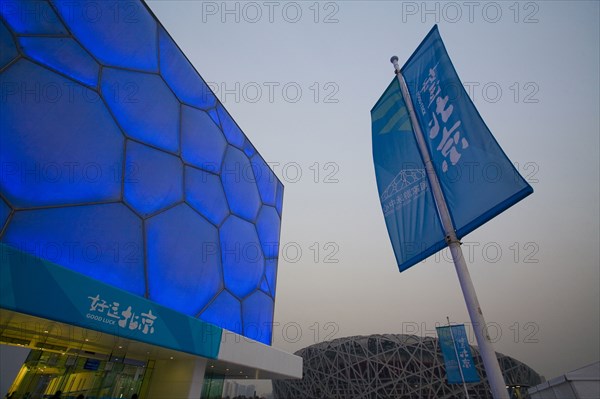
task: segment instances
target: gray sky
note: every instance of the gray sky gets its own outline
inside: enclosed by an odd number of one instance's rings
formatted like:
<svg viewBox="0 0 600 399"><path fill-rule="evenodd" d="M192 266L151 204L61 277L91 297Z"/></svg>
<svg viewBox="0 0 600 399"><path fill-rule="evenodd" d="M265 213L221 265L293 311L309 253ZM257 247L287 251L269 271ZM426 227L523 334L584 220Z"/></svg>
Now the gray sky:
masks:
<svg viewBox="0 0 600 399"><path fill-rule="evenodd" d="M434 336L436 323L469 321L456 275L448 254L437 255L403 273L398 272L379 203L372 160L370 110L394 76L389 57L397 54L402 65L436 21L461 80L469 87L476 106L501 146L535 190L534 194L463 239L470 260L470 271L496 350L523 361L549 378L600 359L599 158L599 33L600 3L596 1L548 2L472 2L430 3L399 1L278 2L147 1L149 5L207 82L218 88L218 96L285 185L284 207L275 317L274 346L292 351L322 340L359 334L406 333Z"/></svg>

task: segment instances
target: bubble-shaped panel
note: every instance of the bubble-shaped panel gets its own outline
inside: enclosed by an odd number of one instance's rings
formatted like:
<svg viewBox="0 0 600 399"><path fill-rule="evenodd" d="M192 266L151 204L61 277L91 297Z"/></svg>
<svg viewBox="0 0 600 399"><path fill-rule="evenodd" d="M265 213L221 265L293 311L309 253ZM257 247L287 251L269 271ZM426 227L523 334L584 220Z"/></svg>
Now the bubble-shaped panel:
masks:
<svg viewBox="0 0 600 399"><path fill-rule="evenodd" d="M173 309L270 344L277 258L277 245L283 188L256 149L142 0L112 1L0 0L0 84L3 96L0 106L0 155L3 163L0 178L0 240L134 294L143 295Z"/></svg>
<svg viewBox="0 0 600 399"><path fill-rule="evenodd" d="M263 252L266 258L277 258L279 251L280 223L280 218L276 208L269 206L263 206L259 214L256 225L263 250Z"/></svg>
<svg viewBox="0 0 600 399"><path fill-rule="evenodd" d="M242 302L243 335L255 340L271 346L274 303L272 298L261 291L257 291Z"/></svg>
<svg viewBox="0 0 600 399"><path fill-rule="evenodd" d="M181 204L149 219L146 223L147 263L149 298L170 308L189 315L196 315L222 288L222 275L219 236L217 229L187 205Z"/></svg>
<svg viewBox="0 0 600 399"><path fill-rule="evenodd" d="M267 282L269 286L271 296L275 299L276 285L277 267L278 259L267 259L265 263L265 275Z"/></svg>
<svg viewBox="0 0 600 399"><path fill-rule="evenodd" d="M215 96L181 51L163 28L159 29L160 66L161 74L180 100L185 103L204 109L214 107L216 100Z"/></svg>
<svg viewBox="0 0 600 399"><path fill-rule="evenodd" d="M32 37L21 37L19 41L24 52L30 57L82 83L93 87L97 86L100 67L94 59L76 42L72 38Z"/></svg>
<svg viewBox="0 0 600 399"><path fill-rule="evenodd" d="M142 221L123 204L102 204L82 206L20 211L15 212L2 239L3 242L34 255L64 266L95 279L139 295L145 295L142 229Z"/></svg>
<svg viewBox="0 0 600 399"><path fill-rule="evenodd" d="M0 16L1 14L16 33L23 34L40 34L65 35L69 33L46 0L3 0L0 4Z"/></svg>
<svg viewBox="0 0 600 399"><path fill-rule="evenodd" d="M28 207L119 200L121 192L121 185L116 167L122 163L124 138L98 95L90 90L26 60L22 59L12 65L0 75L0 84L7 95L0 105L0 153L3 164L3 172L0 178L0 188L11 204L17 207ZM74 86L79 90L68 92L65 88Z"/></svg>
<svg viewBox="0 0 600 399"><path fill-rule="evenodd" d="M244 143L246 139L244 134L236 123L224 107L220 103L217 107L218 114L223 132L229 143L241 149L243 148Z"/></svg>
<svg viewBox="0 0 600 399"><path fill-rule="evenodd" d="M223 264L225 283L226 288L239 298L243 298L258 288L264 269L264 259L258 237L254 225L235 216L230 216L219 229Z"/></svg>
<svg viewBox="0 0 600 399"><path fill-rule="evenodd" d="M261 205L260 197L256 183L252 166L250 162L243 152L231 146L227 149L221 172L221 177L230 208L233 213L250 221L254 221L257 215Z"/></svg>
<svg viewBox="0 0 600 399"><path fill-rule="evenodd" d="M244 152L248 158L252 158L256 153L256 150L250 141L246 138L244 142L243 149Z"/></svg>
<svg viewBox="0 0 600 399"><path fill-rule="evenodd" d="M55 6L73 34L91 53L105 65L156 72L158 68L157 41L157 24L153 17L149 14L141 2L133 1L117 1L79 0L75 2L65 1L53 1Z"/></svg>
<svg viewBox="0 0 600 399"><path fill-rule="evenodd" d="M7 203L1 198L0 199L0 233L2 230L7 220L9 215L10 215L11 209Z"/></svg>
<svg viewBox="0 0 600 399"><path fill-rule="evenodd" d="M260 290L266 293L266 294L270 295L270 290L267 282L265 277L263 277L260 284Z"/></svg>
<svg viewBox="0 0 600 399"><path fill-rule="evenodd" d="M111 68L104 68L102 72L102 80L101 85L103 96L127 135L141 141L175 153L179 152L179 112L180 104L161 78L157 75L151 74L127 71Z"/></svg>
<svg viewBox="0 0 600 399"><path fill-rule="evenodd" d="M203 320L221 327L233 332L241 334L242 332L241 307L241 302L224 289L199 317Z"/></svg>
<svg viewBox="0 0 600 399"><path fill-rule="evenodd" d="M280 215L282 214L283 199L284 187L282 183L278 181L277 187L276 198L276 202L275 204L276 208Z"/></svg>
<svg viewBox="0 0 600 399"><path fill-rule="evenodd" d="M14 59L18 54L13 38L9 31L2 20L0 20L0 69L2 68Z"/></svg>
<svg viewBox="0 0 600 399"><path fill-rule="evenodd" d="M182 133L182 157L186 162L203 169L216 173L220 171L224 154L227 147L227 143L220 129L213 121L208 113L188 106L182 105L182 121L181 125Z"/></svg>
<svg viewBox="0 0 600 399"><path fill-rule="evenodd" d="M215 225L220 225L229 214L229 210L227 202L219 176L201 170L186 166L185 169L185 185L186 201L199 212Z"/></svg>
<svg viewBox="0 0 600 399"><path fill-rule="evenodd" d="M183 200L183 164L179 158L162 151L154 149L143 144L128 140L126 147L126 160L124 186L124 192L125 200L144 217Z"/></svg>
<svg viewBox="0 0 600 399"><path fill-rule="evenodd" d="M268 205L275 206L276 202L278 180L274 173L264 160L259 154L255 154L251 159L252 166L255 173L256 182L259 189L260 195L263 203Z"/></svg>
<svg viewBox="0 0 600 399"><path fill-rule="evenodd" d="M207 111L207 112L213 121L219 128L220 130L220 122L218 114L217 108L212 108Z"/></svg>

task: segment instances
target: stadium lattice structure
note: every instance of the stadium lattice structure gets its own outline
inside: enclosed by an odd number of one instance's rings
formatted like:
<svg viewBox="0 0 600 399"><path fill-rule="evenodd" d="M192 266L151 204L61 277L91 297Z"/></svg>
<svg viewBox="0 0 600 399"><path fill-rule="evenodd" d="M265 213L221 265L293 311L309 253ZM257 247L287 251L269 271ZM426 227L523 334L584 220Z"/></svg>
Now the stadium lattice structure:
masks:
<svg viewBox="0 0 600 399"><path fill-rule="evenodd" d="M405 399L440 399L461 398L465 397L463 385L447 385L445 368L438 340L434 338L400 334L384 334L386 335L354 336L316 344L295 352L304 358L303 375L302 380L281 380L273 382L274 396L279 399L322 398L333 399L388 399L392 398ZM512 387L521 387L519 396L514 397L526 398L526 387L536 385L543 380L536 372L526 365L508 356L497 354L507 384ZM470 398L492 399L489 385L486 380L482 362L476 347L471 347L475 363L483 382L467 385Z"/></svg>

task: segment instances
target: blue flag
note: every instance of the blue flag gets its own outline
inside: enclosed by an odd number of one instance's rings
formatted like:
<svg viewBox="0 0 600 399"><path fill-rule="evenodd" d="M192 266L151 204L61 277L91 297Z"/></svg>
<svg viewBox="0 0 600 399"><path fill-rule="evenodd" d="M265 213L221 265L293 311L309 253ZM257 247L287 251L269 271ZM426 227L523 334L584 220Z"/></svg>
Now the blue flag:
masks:
<svg viewBox="0 0 600 399"><path fill-rule="evenodd" d="M481 381L477 371L476 366L473 360L464 325L456 325L445 327L436 327L440 345L444 359L447 376L448 384L475 383Z"/></svg>
<svg viewBox="0 0 600 399"><path fill-rule="evenodd" d="M409 114L402 96L398 80L394 79L372 110L372 133L373 153L378 189L385 220L400 271L403 271L441 249L445 246L444 233L436 209L432 193L423 162L418 149Z"/></svg>
<svg viewBox="0 0 600 399"><path fill-rule="evenodd" d="M446 246L442 227L406 104L410 100L440 184L458 239L467 234L533 192L532 188L521 176L495 140L464 89L449 58L436 26L435 26L402 68L401 72L406 82L410 99L403 97L398 79L394 79L372 110L373 155L380 199L387 227L400 271L405 270Z"/></svg>
<svg viewBox="0 0 600 399"><path fill-rule="evenodd" d="M451 215L458 239L464 236L533 192L532 188L522 177L505 154L482 119L463 86L447 53L436 25L427 36L403 67L401 71L406 81L417 119L422 131Z"/></svg>

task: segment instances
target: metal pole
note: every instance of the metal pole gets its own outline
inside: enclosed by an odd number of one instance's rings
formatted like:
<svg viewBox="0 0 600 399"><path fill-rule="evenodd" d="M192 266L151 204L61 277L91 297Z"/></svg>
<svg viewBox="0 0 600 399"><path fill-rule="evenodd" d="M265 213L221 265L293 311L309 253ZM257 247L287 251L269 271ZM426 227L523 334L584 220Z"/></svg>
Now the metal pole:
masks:
<svg viewBox="0 0 600 399"><path fill-rule="evenodd" d="M451 336L453 347L457 361L460 374L463 387L465 392L466 398L466 399L470 399L469 396L464 376L460 362L459 355L457 350L452 328L449 317L447 315L447 321Z"/></svg>
<svg viewBox="0 0 600 399"><path fill-rule="evenodd" d="M398 57L394 56L390 59L394 67L411 120L420 152L424 162L428 178L431 185L434 198L445 233L445 239L449 246L468 311L471 320L491 391L494 399L510 399L500 367L487 330L486 325L466 263L451 219L450 214L423 135L417 120L410 95L398 64Z"/></svg>

